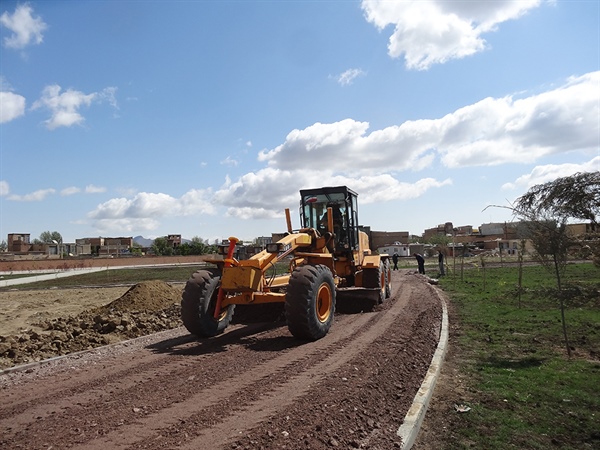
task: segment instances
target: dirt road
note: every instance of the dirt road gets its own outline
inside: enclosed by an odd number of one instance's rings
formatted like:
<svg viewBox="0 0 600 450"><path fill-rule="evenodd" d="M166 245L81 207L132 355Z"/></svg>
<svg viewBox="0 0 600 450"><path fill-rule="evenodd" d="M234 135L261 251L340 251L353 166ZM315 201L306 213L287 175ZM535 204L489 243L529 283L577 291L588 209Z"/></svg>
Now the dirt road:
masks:
<svg viewBox="0 0 600 450"><path fill-rule="evenodd" d="M428 367L438 341L441 319L441 305L436 293L423 277L407 271L393 273L392 297L376 312L351 315L336 315L335 323L326 337L314 343L304 343L293 338L283 323L237 324L228 328L225 334L211 339L195 340L182 328L59 359L36 368L0 376L0 448L19 449L221 449L315 449L344 448L390 449L401 445L396 434Z"/></svg>

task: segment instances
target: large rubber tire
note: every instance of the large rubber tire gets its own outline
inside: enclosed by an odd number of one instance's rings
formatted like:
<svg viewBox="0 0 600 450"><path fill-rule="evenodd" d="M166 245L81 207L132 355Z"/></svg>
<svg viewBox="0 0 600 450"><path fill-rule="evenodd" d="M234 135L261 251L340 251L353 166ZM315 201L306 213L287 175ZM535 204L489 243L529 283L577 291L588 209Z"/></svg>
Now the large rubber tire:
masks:
<svg viewBox="0 0 600 450"><path fill-rule="evenodd" d="M187 282L182 295L181 306L181 316L185 327L191 334L202 337L210 337L222 333L229 324L233 315L235 305L231 305L223 310L218 320L213 317L219 289L221 274L219 270L199 270L194 273Z"/></svg>
<svg viewBox="0 0 600 450"><path fill-rule="evenodd" d="M371 268L363 270L363 287L370 288L379 288L379 296L377 302L379 304L383 303L386 297L386 273L384 269L384 264L381 260L379 267L375 269L371 269Z"/></svg>
<svg viewBox="0 0 600 450"><path fill-rule="evenodd" d="M385 299L390 298L392 289L392 284L391 279L392 273L390 261L389 259L385 259L384 263L385 279Z"/></svg>
<svg viewBox="0 0 600 450"><path fill-rule="evenodd" d="M292 272L286 294L285 307L285 312L288 328L292 335L300 339L315 341L326 335L333 323L335 308L336 294L333 276L329 268L323 265L304 265L298 267Z"/></svg>

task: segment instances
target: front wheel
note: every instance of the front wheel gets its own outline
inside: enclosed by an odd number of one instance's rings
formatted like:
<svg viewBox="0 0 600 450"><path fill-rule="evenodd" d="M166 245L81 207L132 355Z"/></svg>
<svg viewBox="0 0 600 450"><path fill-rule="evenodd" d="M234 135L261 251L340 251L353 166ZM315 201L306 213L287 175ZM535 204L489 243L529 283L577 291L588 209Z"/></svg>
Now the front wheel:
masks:
<svg viewBox="0 0 600 450"><path fill-rule="evenodd" d="M182 295L181 306L181 316L185 327L192 334L203 337L209 337L221 334L229 324L233 315L235 305L230 305L222 311L218 318L214 318L214 313L216 305L221 277L221 272L216 270L199 270L194 273L187 282Z"/></svg>
<svg viewBox="0 0 600 450"><path fill-rule="evenodd" d="M319 339L326 335L330 328L333 321L335 308L335 287L333 275L326 265L304 265L296 268L291 275L286 295L285 306L285 312L288 328L292 335L298 338L314 341Z"/></svg>

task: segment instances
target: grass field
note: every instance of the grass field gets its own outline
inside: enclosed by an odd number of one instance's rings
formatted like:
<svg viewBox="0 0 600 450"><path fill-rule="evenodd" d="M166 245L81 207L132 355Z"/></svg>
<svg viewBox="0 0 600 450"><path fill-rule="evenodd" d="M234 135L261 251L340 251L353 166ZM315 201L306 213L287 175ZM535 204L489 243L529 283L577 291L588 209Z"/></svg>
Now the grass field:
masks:
<svg viewBox="0 0 600 450"><path fill-rule="evenodd" d="M66 288L80 286L102 286L135 284L146 281L157 280L173 283L179 282L183 283L187 281L193 272L200 269L214 267L209 264L202 263L197 265L158 266L150 266L134 268L102 270L97 272L85 273L43 281L38 281L21 285L16 285L0 288L0 293L4 290L25 289L35 289ZM268 276L272 274L274 269L279 274L285 272L288 267L288 263L277 263L275 268L267 271ZM29 277L34 275L26 274L28 275L13 275L5 277L4 279L12 279L16 278Z"/></svg>
<svg viewBox="0 0 600 450"><path fill-rule="evenodd" d="M565 347L554 279L540 266L524 267L521 299L517 288L518 272L516 267L487 269L473 268L454 278L450 276L441 279L441 286L449 295L459 318L459 349L461 372L469 385L471 412L460 416L453 433L455 442L449 442L447 448L524 449L600 449L600 271L591 264L574 264L567 267L563 297L567 305L566 320L572 355L569 359Z"/></svg>

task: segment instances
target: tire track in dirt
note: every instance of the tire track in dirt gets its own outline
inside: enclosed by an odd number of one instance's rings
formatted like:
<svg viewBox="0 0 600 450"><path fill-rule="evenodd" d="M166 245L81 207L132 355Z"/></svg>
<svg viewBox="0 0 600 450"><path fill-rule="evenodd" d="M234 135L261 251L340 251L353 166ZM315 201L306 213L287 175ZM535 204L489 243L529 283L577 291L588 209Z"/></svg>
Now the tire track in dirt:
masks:
<svg viewBox="0 0 600 450"><path fill-rule="evenodd" d="M409 289L403 291L402 296L386 314L381 315L377 321L373 321L365 328L358 333L345 345L338 348L326 358L306 369L297 375L287 379L285 383L270 389L268 394L244 407L215 426L204 430L195 438L183 445L177 446L182 450L193 450L205 447L208 441L213 449L222 448L238 438L240 434L254 427L279 410L293 404L296 399L309 393L312 385L318 383L365 350L369 344L382 335L404 309L411 292ZM244 426L240 427L241 422Z"/></svg>
<svg viewBox="0 0 600 450"><path fill-rule="evenodd" d="M29 420L28 416L34 415L38 419L72 405L101 400L103 397L118 395L124 391L160 376L162 366L168 366L168 370L176 373L179 366L183 371L191 363L182 357L175 361L165 354L160 355L155 352L147 352L138 357L125 360L110 356L94 363L95 367L87 367L74 373L69 370L50 376L45 382L29 386L26 392L19 390L10 390L2 399L2 408L0 412L0 428L8 418L13 425L22 425ZM232 341L257 330L259 326L243 327L239 325L230 330L228 338ZM181 328L181 338L176 340L187 344L192 338ZM111 346L97 350L98 353L110 353ZM211 342L212 352L220 345ZM85 375L85 381L81 380ZM22 420L20 414L24 414Z"/></svg>
<svg viewBox="0 0 600 450"><path fill-rule="evenodd" d="M374 316L370 314L365 314L360 316L356 316L343 328L342 332L331 335L314 343L302 345L280 353L280 355L229 378L224 379L207 388L200 391L188 399L161 410L154 414L145 417L123 430L117 429L104 437L85 444L83 448L91 450L110 448L116 449L127 448L137 442L152 439L152 435L169 428L190 421L194 422L194 414L212 416L210 408L217 405L217 409L224 403L236 408L241 406L235 404L243 394L262 389L269 384L270 380L277 379L277 375L289 371L291 366L300 366L306 359L320 355L325 349L339 341L347 339L354 333L368 322L373 320ZM220 412L214 411L216 417L220 417ZM252 373L261 374L258 377Z"/></svg>
<svg viewBox="0 0 600 450"><path fill-rule="evenodd" d="M102 362L101 367L84 369L67 380L67 387L63 387L61 381L54 376L42 384L33 384L33 394L19 390L10 395L17 398L16 404L5 408L2 400L0 427L3 437L0 442L9 437L16 439L31 434L43 434L44 430L60 428L69 419L72 423L71 429L65 431L74 435L89 434L97 429L103 421L101 416L112 417L120 414L123 419L112 421L121 427L129 421L140 419L139 414L132 413L136 405L156 403L155 398L149 398L169 390L156 408L166 408L172 404L178 404L190 396L189 379L205 380L196 390L202 392L207 384L211 385L222 379L227 379L229 369L244 361L244 370L251 371L264 359L283 355L280 360L285 361L285 354L276 346L270 355L262 353L250 358L245 355L256 342L267 342L261 349L267 350L269 339L288 332L280 326L273 331L269 325L252 324L246 327L240 327L213 339L189 342L175 348L162 348L156 345L154 351L146 351L125 360L121 357ZM202 362L211 359L221 369L217 371L212 368L203 371ZM351 322L364 318L359 316L342 316L342 322ZM133 406L127 412L122 409L127 404ZM121 366L116 361L122 362L126 370L117 370ZM26 398L24 402L17 400L23 393ZM162 388L147 388L158 383ZM50 389L52 394L38 395ZM105 368L109 375L102 374Z"/></svg>
<svg viewBox="0 0 600 450"><path fill-rule="evenodd" d="M0 448L63 448L98 449L221 448L233 442L266 419L293 404L299 398L309 395L313 386L330 377L334 371L366 351L371 343L379 338L407 308L408 303L416 288L405 285L398 297L399 282L391 295L397 295L383 311L354 315L336 315L335 322L327 337L312 343L303 343L291 337L284 326L233 326L223 335L208 340L192 341L180 335L165 341L100 360L95 367L85 366L77 371L67 370L41 379L2 389L0 395L9 394L10 402L0 401ZM33 385L34 393L27 393Z"/></svg>

